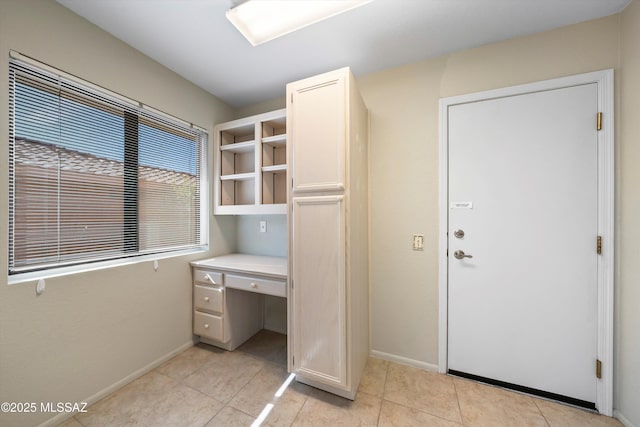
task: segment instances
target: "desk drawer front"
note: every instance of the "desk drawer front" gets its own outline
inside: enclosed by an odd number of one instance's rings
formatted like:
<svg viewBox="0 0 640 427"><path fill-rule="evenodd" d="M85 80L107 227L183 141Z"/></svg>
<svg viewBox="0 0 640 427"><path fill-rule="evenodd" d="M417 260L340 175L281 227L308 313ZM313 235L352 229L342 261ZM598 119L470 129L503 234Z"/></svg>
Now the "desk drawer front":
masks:
<svg viewBox="0 0 640 427"><path fill-rule="evenodd" d="M224 284L223 279L224 279L223 274L224 273L208 271L207 270L196 269L194 272L194 281L211 285L216 285L220 286Z"/></svg>
<svg viewBox="0 0 640 427"><path fill-rule="evenodd" d="M223 297L224 293L223 288L207 286L195 285L194 290L194 305L197 310L213 311L214 312L223 313Z"/></svg>
<svg viewBox="0 0 640 427"><path fill-rule="evenodd" d="M194 314L194 334L204 337L224 342L223 325L223 318L219 316L199 312L195 311Z"/></svg>
<svg viewBox="0 0 640 427"><path fill-rule="evenodd" d="M251 277L238 276L227 274L226 277L226 286L232 288L282 297L286 297L286 281L279 281L253 278Z"/></svg>

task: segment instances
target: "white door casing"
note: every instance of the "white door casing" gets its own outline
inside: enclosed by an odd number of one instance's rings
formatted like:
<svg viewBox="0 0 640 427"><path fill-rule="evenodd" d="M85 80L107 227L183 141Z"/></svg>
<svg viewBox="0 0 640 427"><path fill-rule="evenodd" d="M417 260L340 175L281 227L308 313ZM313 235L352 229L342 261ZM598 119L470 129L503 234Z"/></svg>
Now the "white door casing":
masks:
<svg viewBox="0 0 640 427"><path fill-rule="evenodd" d="M482 376L542 389L549 385L552 392L595 402L601 413L611 415L612 377L613 246L613 72L609 70L441 100L440 211L440 310L439 371L479 369ZM538 381L534 368L519 372L517 368L485 369L476 363L486 357L502 360L524 354L534 357L528 363L535 363L535 357L542 357L545 364L565 338L568 345L592 349L603 364L602 379L595 380L595 357L586 356L574 364L585 383L574 388L588 389L590 380L596 383L591 393L581 394L563 386L555 377L572 378L569 371L554 376L553 367L573 365L555 353L558 360L545 374L553 378L545 387ZM537 316L536 320L518 318L507 326L475 343L473 334L460 335L460 331L472 331L474 326L492 330L505 321L478 303L483 296L511 300L509 307L503 307L501 314L514 317L535 301L555 304L563 299L562 294L544 299L558 290L557 283L575 279L573 283L592 283L593 290L584 294L577 313L569 316ZM570 117L584 117L593 108L593 127L597 110L603 112L604 126L600 132L582 134L581 139L598 139L596 143L582 151L582 172L563 175L563 165L572 164L572 148L562 147L545 131L557 127L570 133L579 126L557 116L570 105L562 105L563 99L582 98L578 103L585 110ZM465 137L449 126L452 119L462 120L473 128L481 129L497 147L451 146L452 138ZM514 347L498 351L500 340L513 339L519 332L539 328L553 331L551 342L541 350L526 340L514 341ZM502 133L511 126L511 132L520 130L530 137L529 144L549 143L544 147L511 149L515 143ZM571 214L572 210L592 210L582 221L568 221L554 229L554 216ZM538 108L540 115L530 114L520 118L512 114L522 102L547 104L548 108ZM507 214L503 223L481 221L491 202ZM529 170L532 180L502 182L499 176L524 176L532 163L539 166L540 175L535 175L536 169ZM497 274L503 279L487 292L474 283ZM522 243L542 236L550 245L541 252ZM589 181L590 194L570 195L570 190L584 180ZM494 166L487 169L479 159L488 152L494 153L494 157L505 155L505 161L487 161ZM459 260L453 258L453 251L461 249L477 258ZM456 239L450 234L463 223L467 234L464 239ZM595 235L603 236L603 255L595 255ZM477 315L473 319L450 310L452 300L457 308ZM576 264L567 267L568 260L579 259L588 265L585 269ZM473 345L476 350L472 357L466 357L465 346ZM500 193L512 195L504 201L490 199ZM502 116L510 118L508 126L499 126ZM597 333L584 333L591 321ZM480 105L487 108L488 116L478 115ZM594 376L584 379L585 370L593 372ZM488 244L490 239L498 243L494 248ZM528 189L540 194L522 194ZM544 272L556 272L546 279ZM466 173L455 168L465 165ZM569 257L570 250L581 255ZM483 182L496 188L483 188ZM539 118L548 123L534 123ZM453 203L460 203L457 208L451 209ZM494 275L483 275L492 269ZM590 175L589 168L598 169ZM581 333L570 333L581 328Z"/></svg>

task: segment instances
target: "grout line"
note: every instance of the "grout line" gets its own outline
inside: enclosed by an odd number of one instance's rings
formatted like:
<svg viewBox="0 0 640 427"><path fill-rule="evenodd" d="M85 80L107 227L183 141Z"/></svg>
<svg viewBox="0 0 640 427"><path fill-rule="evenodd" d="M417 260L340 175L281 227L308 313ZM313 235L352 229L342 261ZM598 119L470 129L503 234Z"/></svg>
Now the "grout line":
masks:
<svg viewBox="0 0 640 427"><path fill-rule="evenodd" d="M380 401L380 406L376 420L376 426L379 426L380 422L380 418L382 410L382 407L385 401L385 400L381 398Z"/></svg>
<svg viewBox="0 0 640 427"><path fill-rule="evenodd" d="M542 410L536 401L536 399L531 399L538 410L540 414L543 418L548 426L550 427L551 425L551 424L544 414Z"/></svg>
<svg viewBox="0 0 640 427"><path fill-rule="evenodd" d="M86 427L86 425L79 420L79 419L74 416L70 417L73 418L76 422L80 424L81 426Z"/></svg>
<svg viewBox="0 0 640 427"><path fill-rule="evenodd" d="M457 389L456 385L455 380L454 378L451 378L452 384L453 385L457 403L458 405L459 412L461 424L464 426L465 424L463 414L461 407L460 400Z"/></svg>
<svg viewBox="0 0 640 427"><path fill-rule="evenodd" d="M300 414L307 403L309 398L309 396L305 394L304 397L304 401L303 403L298 410L295 416L291 422L289 426L293 426L300 415Z"/></svg>
<svg viewBox="0 0 640 427"><path fill-rule="evenodd" d="M242 413L252 418L256 419L258 416L248 413L247 412L243 410L233 406L228 403L228 404L225 405L224 408L230 408L234 410Z"/></svg>
<svg viewBox="0 0 640 427"><path fill-rule="evenodd" d="M376 426L378 426L380 422L380 418L382 410L382 407L385 401L384 396L385 396L386 386L389 368L390 363L389 361L385 361L385 369L383 382L382 391L380 399L381 399L380 406L376 423Z"/></svg>
<svg viewBox="0 0 640 427"><path fill-rule="evenodd" d="M454 391L456 395L456 403L458 404L460 419L460 421L456 421L431 412L406 405L387 398L385 396L388 380L388 372L391 364L395 364L401 366L409 366L407 365L402 365L395 362L389 361L387 367L387 372L385 376L385 382L383 396L382 400L402 407L411 410L426 414L433 417L444 420L448 422L453 423L459 425L464 425L460 408L460 404L455 386L455 384L452 377L452 382L454 387ZM424 370L420 368L410 367L423 371Z"/></svg>
<svg viewBox="0 0 640 427"><path fill-rule="evenodd" d="M257 375L265 369L264 365L249 379L245 382L233 396L226 402L225 401L225 405L228 405L236 396L240 394Z"/></svg>
<svg viewBox="0 0 640 427"><path fill-rule="evenodd" d="M210 423L214 418L218 416L218 414L226 407L223 403L223 406L208 420L203 424L203 427ZM217 399L213 399L216 400L217 402Z"/></svg>
<svg viewBox="0 0 640 427"><path fill-rule="evenodd" d="M392 362L386 361L386 366L383 384L382 396L383 400L386 392L386 390L387 382L389 369Z"/></svg>
<svg viewBox="0 0 640 427"><path fill-rule="evenodd" d="M387 399L383 399L383 403L385 401L412 411L415 411L426 414L432 417L436 418L452 423L459 425L463 425L463 423L446 418L440 415L435 414L431 412L413 407Z"/></svg>

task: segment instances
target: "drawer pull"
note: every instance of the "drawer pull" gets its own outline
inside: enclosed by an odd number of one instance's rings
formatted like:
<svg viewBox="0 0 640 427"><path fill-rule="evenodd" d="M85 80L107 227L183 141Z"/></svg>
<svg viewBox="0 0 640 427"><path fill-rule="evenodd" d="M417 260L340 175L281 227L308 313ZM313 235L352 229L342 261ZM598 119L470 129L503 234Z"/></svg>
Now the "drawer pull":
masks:
<svg viewBox="0 0 640 427"><path fill-rule="evenodd" d="M212 283L212 284L216 284L216 283L209 274L206 274L204 278L208 281Z"/></svg>
<svg viewBox="0 0 640 427"><path fill-rule="evenodd" d="M258 287L257 283L253 282L250 284L251 288L255 288L254 289Z"/></svg>
<svg viewBox="0 0 640 427"><path fill-rule="evenodd" d="M211 301L210 300L210 298L208 297L204 297L204 301L207 302Z"/></svg>
<svg viewBox="0 0 640 427"><path fill-rule="evenodd" d="M209 324L204 324L204 328L207 329L209 328Z"/></svg>

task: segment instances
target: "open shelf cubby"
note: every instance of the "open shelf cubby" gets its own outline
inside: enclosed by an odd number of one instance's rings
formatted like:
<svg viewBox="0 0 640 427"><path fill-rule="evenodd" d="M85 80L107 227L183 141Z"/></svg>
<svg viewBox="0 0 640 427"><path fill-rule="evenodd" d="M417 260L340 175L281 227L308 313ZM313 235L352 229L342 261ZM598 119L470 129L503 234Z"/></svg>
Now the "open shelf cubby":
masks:
<svg viewBox="0 0 640 427"><path fill-rule="evenodd" d="M287 176L286 153L286 110L284 109L219 124L215 128L216 175L214 214L285 214L287 201L286 188Z"/></svg>

